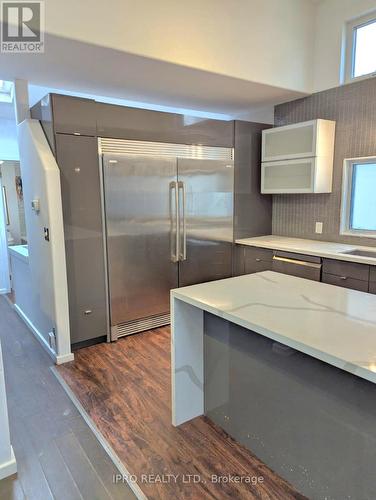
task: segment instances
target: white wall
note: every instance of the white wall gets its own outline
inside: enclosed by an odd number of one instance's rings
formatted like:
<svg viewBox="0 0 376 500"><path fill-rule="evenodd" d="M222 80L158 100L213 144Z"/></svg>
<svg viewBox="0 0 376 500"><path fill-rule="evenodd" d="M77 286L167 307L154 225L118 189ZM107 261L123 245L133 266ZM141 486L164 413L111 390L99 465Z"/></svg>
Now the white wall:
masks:
<svg viewBox="0 0 376 500"><path fill-rule="evenodd" d="M105 2L66 0L49 0L46 10L46 30L51 34L138 55L247 80L309 93L312 87L312 62L314 27L315 3L311 0L191 0L187 2L175 0L109 0Z"/></svg>
<svg viewBox="0 0 376 500"><path fill-rule="evenodd" d="M0 160L19 160L19 155L17 137L17 129L16 124L14 119L9 119L0 117Z"/></svg>
<svg viewBox="0 0 376 500"><path fill-rule="evenodd" d="M1 345L0 346L0 431L0 480L13 474L17 471L16 463L10 441L9 424L8 417L6 393L4 375L4 371L2 358Z"/></svg>
<svg viewBox="0 0 376 500"><path fill-rule="evenodd" d="M35 120L27 119L18 126L19 136L19 145L21 161L21 170L24 188L25 214L28 240L30 273L34 291L38 298L38 303L43 314L56 329L57 352L57 363L68 361L74 358L71 353L70 341L68 295L62 208L60 178L60 172L39 122ZM40 210L38 214L32 211L31 204L33 199L40 199ZM49 228L50 236L50 241L46 241L44 237L44 227ZM29 318L33 324L33 318Z"/></svg>
<svg viewBox="0 0 376 500"><path fill-rule="evenodd" d="M49 341L49 334L55 326L54 316L50 314L46 314L43 302L45 297L41 294L42 288L35 283L30 267L28 258L18 253L18 247L12 247L9 251L11 260L12 282L12 287L15 293L15 310L21 316L50 355L55 359L57 354L50 348Z"/></svg>
<svg viewBox="0 0 376 500"><path fill-rule="evenodd" d="M313 87L314 91L319 91L335 87L341 84L340 79L342 51L342 45L345 27L346 22L376 9L376 0L323 0L318 6L316 22L316 28L314 58L314 78Z"/></svg>

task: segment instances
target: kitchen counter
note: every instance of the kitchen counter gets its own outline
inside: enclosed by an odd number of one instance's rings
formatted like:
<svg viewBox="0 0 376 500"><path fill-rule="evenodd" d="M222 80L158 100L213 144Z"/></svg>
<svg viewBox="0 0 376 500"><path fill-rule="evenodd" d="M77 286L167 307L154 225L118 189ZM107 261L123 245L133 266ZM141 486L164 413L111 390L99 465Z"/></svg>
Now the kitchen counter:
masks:
<svg viewBox="0 0 376 500"><path fill-rule="evenodd" d="M267 271L178 289L171 291L172 339L172 423L176 426L204 414L243 445L308 498L359 498L359 490L365 494L360 498L372 498L376 485L374 466L376 458L375 448L368 443L376 441L376 415L374 409L376 390L376 296L370 294L273 272ZM332 473L341 462L341 475L346 481L338 480L338 475Z"/></svg>
<svg viewBox="0 0 376 500"><path fill-rule="evenodd" d="M376 248L374 247L343 244L341 243L285 237L274 235L240 239L236 240L236 244L284 251L334 259L372 265L376 265ZM341 253L351 251L356 249L375 252L375 258Z"/></svg>
<svg viewBox="0 0 376 500"><path fill-rule="evenodd" d="M232 322L372 382L376 384L376 296L370 294L273 272L268 271L259 273L231 278L172 290L172 302L179 300Z"/></svg>
<svg viewBox="0 0 376 500"><path fill-rule="evenodd" d="M13 246L9 246L8 248L10 255L23 261L27 263L29 262L29 258L28 247L27 245L17 245Z"/></svg>

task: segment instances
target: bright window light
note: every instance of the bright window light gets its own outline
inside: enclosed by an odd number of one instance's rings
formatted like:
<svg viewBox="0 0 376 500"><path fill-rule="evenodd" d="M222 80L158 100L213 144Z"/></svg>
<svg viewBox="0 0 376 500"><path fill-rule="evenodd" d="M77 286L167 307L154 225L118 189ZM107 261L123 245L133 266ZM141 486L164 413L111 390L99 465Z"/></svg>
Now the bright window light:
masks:
<svg viewBox="0 0 376 500"><path fill-rule="evenodd" d="M345 160L344 169L342 200L341 233L369 237L376 237L376 198L375 194L376 188L376 157L369 157L349 160Z"/></svg>
<svg viewBox="0 0 376 500"><path fill-rule="evenodd" d="M354 32L353 73L354 78L370 74L376 72L376 19L367 24L356 28Z"/></svg>
<svg viewBox="0 0 376 500"><path fill-rule="evenodd" d="M13 83L8 81L2 80L0 80L0 102L11 103L13 100Z"/></svg>
<svg viewBox="0 0 376 500"><path fill-rule="evenodd" d="M343 83L350 82L357 79L367 78L376 74L376 11L348 22L346 26L345 53L344 65L341 70L343 73L341 78Z"/></svg>
<svg viewBox="0 0 376 500"><path fill-rule="evenodd" d="M376 231L376 199L375 195L376 183L376 163L353 164L352 185L350 228L357 230Z"/></svg>

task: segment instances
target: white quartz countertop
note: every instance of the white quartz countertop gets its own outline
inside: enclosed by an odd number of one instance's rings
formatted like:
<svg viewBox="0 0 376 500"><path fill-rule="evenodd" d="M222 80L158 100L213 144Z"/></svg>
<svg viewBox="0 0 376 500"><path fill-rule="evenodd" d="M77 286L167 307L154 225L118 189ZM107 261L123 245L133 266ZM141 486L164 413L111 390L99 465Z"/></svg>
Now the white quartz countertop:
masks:
<svg viewBox="0 0 376 500"><path fill-rule="evenodd" d="M272 235L268 236L263 236L236 240L237 244L271 249L316 256L323 257L352 262L356 262L366 264L376 265L376 247L351 245L333 242L294 238ZM375 257L369 257L340 253L351 251L356 249L375 252Z"/></svg>
<svg viewBox="0 0 376 500"><path fill-rule="evenodd" d="M10 255L15 257L26 262L30 261L29 260L28 246L26 245L17 245L13 246L9 246L9 251Z"/></svg>
<svg viewBox="0 0 376 500"><path fill-rule="evenodd" d="M171 292L172 297L181 300L311 356L372 382L376 383L376 295L361 292L273 272L268 271L176 289Z"/></svg>

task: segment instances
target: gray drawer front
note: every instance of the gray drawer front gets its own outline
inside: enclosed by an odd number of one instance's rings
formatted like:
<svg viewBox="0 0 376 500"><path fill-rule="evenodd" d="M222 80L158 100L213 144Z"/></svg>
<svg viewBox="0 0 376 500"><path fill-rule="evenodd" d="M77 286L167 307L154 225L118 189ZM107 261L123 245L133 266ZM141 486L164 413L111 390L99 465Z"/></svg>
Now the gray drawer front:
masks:
<svg viewBox="0 0 376 500"><path fill-rule="evenodd" d="M293 276L299 277L316 281L320 281L321 275L321 266L316 263L308 263L305 265L286 260L282 260L274 259L272 265L272 269L273 271Z"/></svg>
<svg viewBox="0 0 376 500"><path fill-rule="evenodd" d="M342 277L326 273L322 273L322 282L342 287L361 291L368 292L368 281L364 281L352 278L347 278L344 276Z"/></svg>
<svg viewBox="0 0 376 500"><path fill-rule="evenodd" d="M369 284L369 293L376 294L376 281L371 281Z"/></svg>
<svg viewBox="0 0 376 500"><path fill-rule="evenodd" d="M259 272L268 271L272 270L272 262L264 261L246 260L245 263L245 274L250 274Z"/></svg>
<svg viewBox="0 0 376 500"><path fill-rule="evenodd" d="M367 281L368 283L369 277L369 266L364 264L355 263L336 260L330 259L323 259L323 273L335 275L340 277L353 278L356 280Z"/></svg>
<svg viewBox="0 0 376 500"><path fill-rule="evenodd" d="M270 270L272 269L272 262L273 252L272 250L254 247L245 247L244 252L245 252L244 259L244 270L245 274L249 274L259 272Z"/></svg>
<svg viewBox="0 0 376 500"><path fill-rule="evenodd" d="M298 260L306 262L320 264L321 262L321 257L306 255L298 253L289 252L277 250L274 252L276 256L287 258L295 260Z"/></svg>
<svg viewBox="0 0 376 500"><path fill-rule="evenodd" d="M247 246L246 248L245 246L245 259L256 260L268 261L271 262L273 257L273 251L269 249L260 248L256 247L251 247Z"/></svg>
<svg viewBox="0 0 376 500"><path fill-rule="evenodd" d="M376 282L376 266L372 266L374 265L370 266L370 282Z"/></svg>

